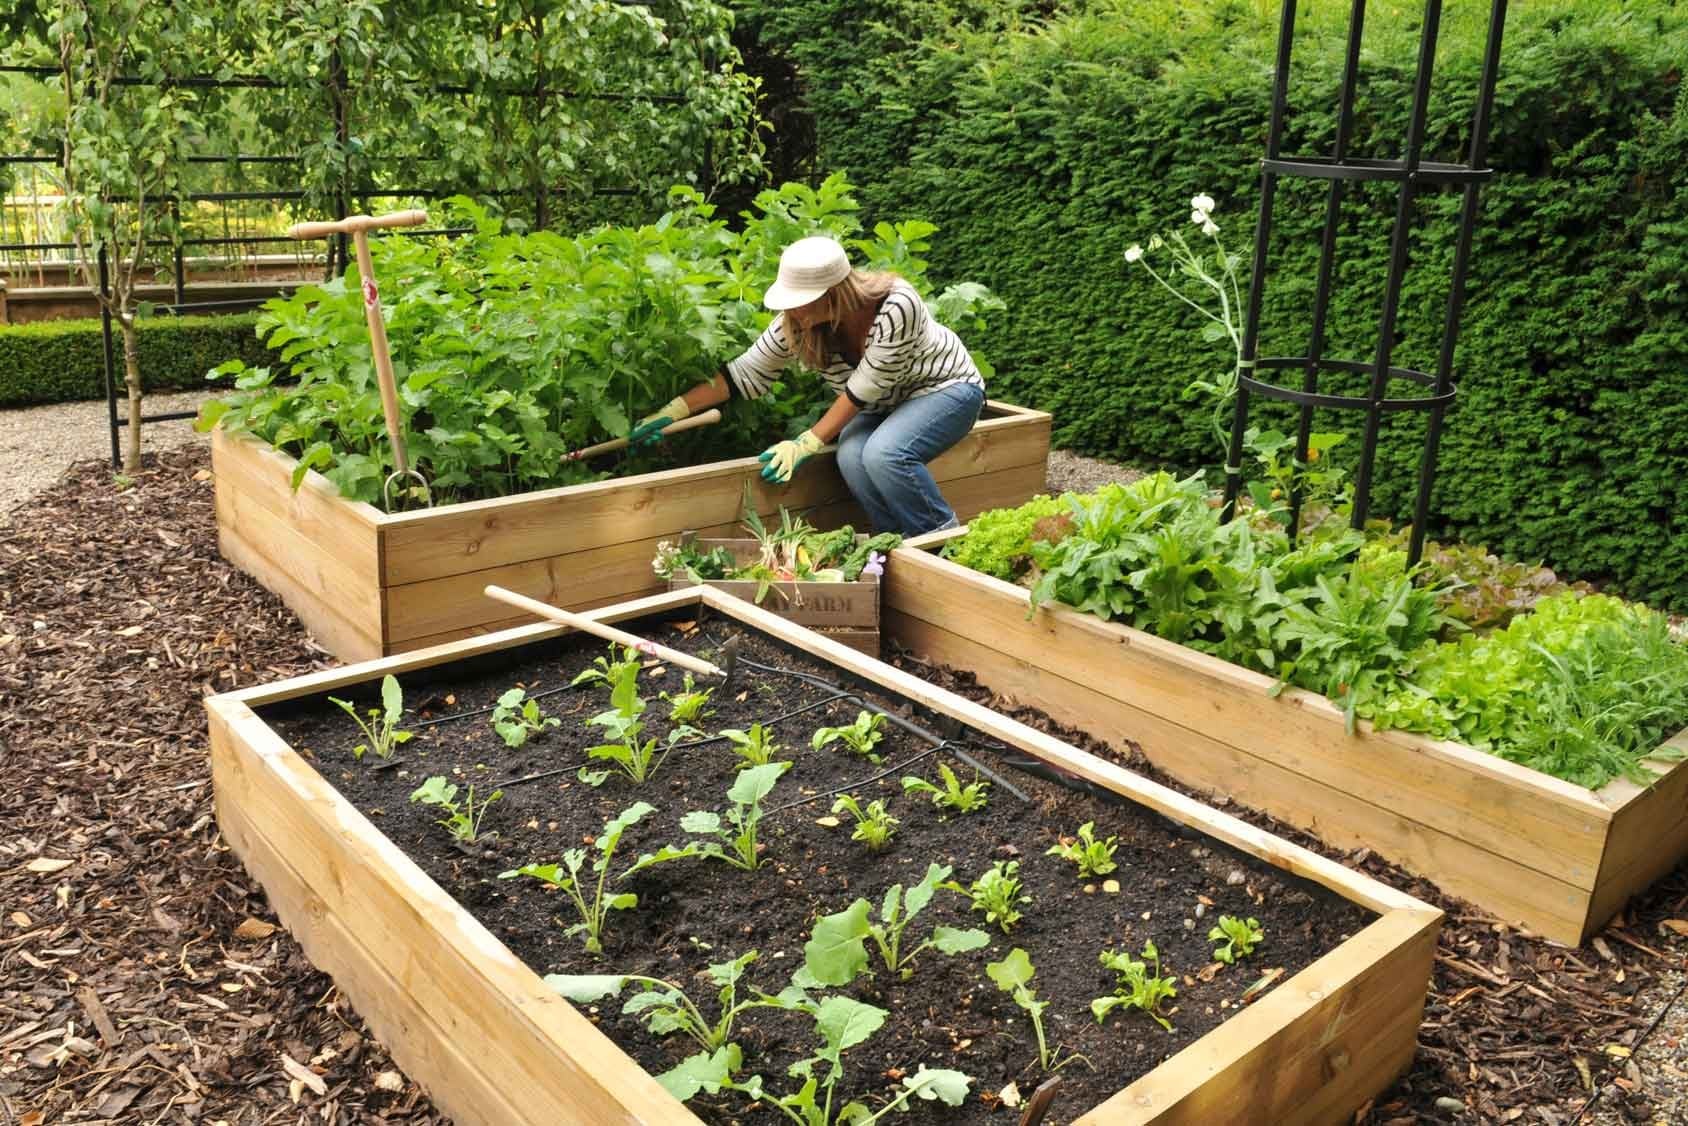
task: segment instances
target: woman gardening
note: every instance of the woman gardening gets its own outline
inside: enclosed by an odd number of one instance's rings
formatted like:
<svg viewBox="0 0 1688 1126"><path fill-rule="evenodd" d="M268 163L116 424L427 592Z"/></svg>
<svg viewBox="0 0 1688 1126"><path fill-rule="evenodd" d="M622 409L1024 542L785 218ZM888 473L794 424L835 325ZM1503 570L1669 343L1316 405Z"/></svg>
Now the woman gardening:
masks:
<svg viewBox="0 0 1688 1126"><path fill-rule="evenodd" d="M838 466L853 496L867 512L876 530L913 535L956 525L957 520L925 465L959 441L971 428L984 403L984 381L957 335L931 317L917 291L899 275L853 270L844 247L830 237L816 236L795 241L782 252L776 283L765 293L765 306L779 313L752 346L708 381L696 385L637 423L629 435L635 444L659 442L666 426L737 396L753 400L766 392L786 365L795 359L819 374L838 395L821 419L795 439L777 442L761 454L763 479L787 484L802 463L836 439Z"/></svg>

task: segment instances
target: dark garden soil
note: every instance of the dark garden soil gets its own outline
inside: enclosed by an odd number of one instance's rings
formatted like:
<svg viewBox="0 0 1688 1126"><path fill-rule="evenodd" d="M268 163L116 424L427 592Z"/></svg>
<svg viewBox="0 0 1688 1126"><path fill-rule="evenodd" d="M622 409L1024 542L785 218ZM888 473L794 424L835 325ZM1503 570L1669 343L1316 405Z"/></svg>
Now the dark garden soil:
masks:
<svg viewBox="0 0 1688 1126"><path fill-rule="evenodd" d="M417 1086L401 1075L327 977L312 968L221 838L212 815L202 695L279 679L330 663L279 602L217 557L207 453L196 446L151 459L130 490L116 491L107 464L84 462L0 527L0 865L0 1123L435 1123L443 1121ZM1659 984L1688 961L1688 869L1678 868L1587 946L1569 950L1506 926L1363 853L1341 855L1246 809L1227 809L1446 909L1419 1055L1405 1076L1357 1117L1360 1123L1664 1121L1657 1100L1663 1078L1629 1059L1663 1001ZM987 701L991 695L937 670L909 663L909 670ZM1004 704L999 709L1083 745L1083 737ZM925 959L919 974L943 973L977 955ZM630 937L641 911L611 922L611 946ZM764 984L789 957L757 964L751 980ZM1116 1015L1109 1028L1163 1034ZM949 997L935 1022L960 1029ZM981 990L969 1019L982 1021L986 1002L1001 1003ZM1059 959L1048 957L1036 983L1043 987ZM547 919L542 929L561 949L560 928ZM1092 748L1129 762L1131 749ZM940 1027L934 1048L948 1049L949 1033ZM657 785L683 778L675 763ZM1275 933L1262 953L1275 966ZM790 833L819 831L808 817Z"/></svg>
<svg viewBox="0 0 1688 1126"><path fill-rule="evenodd" d="M1030 901L1010 934L991 926L989 948L948 958L929 951L906 983L883 969L843 991L890 1012L883 1028L849 1054L840 1094L876 1106L921 1065L955 1068L975 1077L974 1098L956 1112L922 1101L910 1116L914 1121L1002 1121L999 1092L1014 1083L1013 1103L1044 1080L1031 1022L984 974L984 965L1022 947L1032 958L1048 1043L1087 1058L1064 1069L1050 1122L1070 1121L1221 1022L1263 974L1280 983L1363 927L1373 916L1317 885L1290 877L1139 808L1077 791L1016 769L982 737L963 734L969 756L1022 791L1023 799L995 784L984 811L946 815L899 785L905 774L937 778L940 761L971 781L972 766L895 727L875 749L880 765L840 746L809 749L814 730L855 720L860 704L808 681L750 668L750 662L837 681L841 671L717 616L703 621L623 623L623 627L696 653L737 633L742 640L740 674L698 725L710 731L772 722L791 767L764 803L761 865L749 873L719 861L677 860L609 886L638 893L639 907L610 917L601 959L562 931L579 917L564 897L531 880L499 880L499 873L527 862L554 863L636 800L659 807L625 833L611 868L618 878L639 854L687 840L678 823L687 810L725 810L736 759L724 741L673 752L642 786L618 774L594 790L570 771L604 735L584 720L610 706L605 687L566 687L606 649L594 639L543 646L474 676L460 664L408 676L400 682L430 724L399 750L404 766L385 770L351 752L364 739L352 720L322 696L287 703L260 713L438 883L540 973L638 973L686 986L712 1018L715 999L697 984L705 967L757 950L749 982L777 994L800 964L813 920L864 896L876 910L891 884L911 887L936 861L966 884L999 861L1016 863ZM1139 950L1152 940L1180 993L1166 1005L1170 1034L1141 1013L1117 1013L1101 1026L1090 1016L1090 1000L1112 993L1116 976L1098 962L1103 949ZM734 1029L747 1067L781 1090L786 1067L817 1049L809 1017L764 1010L742 1017ZM461 850L435 821L439 812L406 797L429 774L503 793L481 825L494 838ZM591 1016L649 1071L662 1072L698 1049L681 1035L659 1040L608 999ZM496 734L484 710L513 685L523 687L563 722L511 751ZM851 839L852 817L829 817L833 793L848 788L863 802L880 798L901 824L890 845L878 854ZM1099 837L1119 837L1115 871L1088 881L1048 849L1089 821ZM1258 918L1267 939L1253 956L1227 968L1215 963L1207 933L1220 914ZM909 931L908 950L938 925L987 927L962 894L942 891ZM665 741L671 730L659 692L680 690L676 671L652 660L640 676L650 735ZM719 1122L783 1122L778 1111L731 1096L693 1099L693 1106ZM909 714L897 697L863 693L873 704ZM561 769L564 775L512 786L507 780ZM930 731L941 722L921 712L910 717Z"/></svg>

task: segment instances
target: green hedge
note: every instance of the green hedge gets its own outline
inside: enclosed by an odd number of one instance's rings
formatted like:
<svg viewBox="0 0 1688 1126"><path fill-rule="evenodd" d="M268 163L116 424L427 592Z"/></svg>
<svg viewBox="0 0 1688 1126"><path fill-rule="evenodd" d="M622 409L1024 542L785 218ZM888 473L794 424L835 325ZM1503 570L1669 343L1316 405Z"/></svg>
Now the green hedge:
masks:
<svg viewBox="0 0 1688 1126"><path fill-rule="evenodd" d="M1225 239L1246 258L1251 247L1269 100L1276 7L1212 0L1204 4L1094 2L1056 11L1042 28L995 34L1025 4L950 4L953 27L919 44L868 24L906 5L888 0L864 6L860 23L839 0L792 0L780 6L749 4L749 23L765 37L792 36L819 124L822 165L847 170L876 211L931 220L944 230L932 275L976 277L1010 302L976 342L998 364L993 393L1054 411L1061 445L1142 464L1190 467L1220 462L1203 407L1181 397L1189 381L1229 365L1222 349L1199 342L1197 319L1121 258L1124 246L1187 221L1189 196L1203 190L1218 198ZM1688 608L1688 220L1688 95L1680 84L1688 11L1663 1L1545 0L1513 7L1507 29L1490 156L1497 173L1484 190L1456 371L1462 389L1443 440L1432 530L1599 580L1660 605ZM1395 198L1392 187L1351 191L1339 244L1329 353L1370 359ZM1263 323L1262 355L1305 352L1324 186L1296 181L1279 191ZM1395 363L1432 370L1441 330L1458 194L1422 196L1402 302ZM1397 156L1408 113L1417 28L1370 17L1352 152ZM1322 17L1297 32L1286 155L1330 150L1345 29ZM1461 160L1480 66L1482 5L1446 19L1427 131L1432 159ZM1395 415L1385 424L1373 512L1406 516L1415 490L1423 420ZM1353 434L1341 453L1357 452L1361 418L1325 411L1315 425Z"/></svg>
<svg viewBox="0 0 1688 1126"><path fill-rule="evenodd" d="M101 324L98 319L79 319L0 327L0 408L100 398L105 396ZM231 358L241 358L252 364L264 363L267 354L255 332L256 314L139 320L138 339L143 386L148 391L185 390L206 387L206 371ZM119 395L123 392L121 337L114 336Z"/></svg>

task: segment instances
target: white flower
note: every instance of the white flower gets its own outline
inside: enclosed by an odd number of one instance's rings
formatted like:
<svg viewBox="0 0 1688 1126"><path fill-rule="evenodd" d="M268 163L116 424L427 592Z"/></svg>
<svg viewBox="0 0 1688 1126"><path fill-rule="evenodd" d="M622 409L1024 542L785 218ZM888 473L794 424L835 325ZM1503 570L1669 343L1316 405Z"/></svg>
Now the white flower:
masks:
<svg viewBox="0 0 1688 1126"><path fill-rule="evenodd" d="M1125 249L1124 256L1127 263L1134 263L1138 261L1143 257L1144 251L1140 245L1134 244Z"/></svg>
<svg viewBox="0 0 1688 1126"><path fill-rule="evenodd" d="M1213 236L1217 234L1220 228L1210 218L1202 225L1202 234L1209 236Z"/></svg>
<svg viewBox="0 0 1688 1126"><path fill-rule="evenodd" d="M1209 221L1209 214L1200 210L1192 210L1190 220L1193 225L1200 226Z"/></svg>
<svg viewBox="0 0 1688 1126"><path fill-rule="evenodd" d="M1214 210L1216 205L1214 199L1210 196L1204 193L1192 197L1191 202L1192 210L1208 213Z"/></svg>

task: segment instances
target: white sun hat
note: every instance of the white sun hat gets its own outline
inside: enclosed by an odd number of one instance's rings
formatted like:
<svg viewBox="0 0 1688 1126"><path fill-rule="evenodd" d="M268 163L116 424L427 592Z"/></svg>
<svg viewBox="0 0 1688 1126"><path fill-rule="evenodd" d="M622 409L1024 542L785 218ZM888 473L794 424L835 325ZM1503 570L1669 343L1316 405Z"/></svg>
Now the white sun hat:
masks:
<svg viewBox="0 0 1688 1126"><path fill-rule="evenodd" d="M766 291L764 302L767 308L778 311L799 308L815 300L851 273L847 252L836 240L825 236L810 236L792 243L782 252L776 282Z"/></svg>

